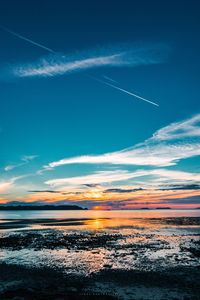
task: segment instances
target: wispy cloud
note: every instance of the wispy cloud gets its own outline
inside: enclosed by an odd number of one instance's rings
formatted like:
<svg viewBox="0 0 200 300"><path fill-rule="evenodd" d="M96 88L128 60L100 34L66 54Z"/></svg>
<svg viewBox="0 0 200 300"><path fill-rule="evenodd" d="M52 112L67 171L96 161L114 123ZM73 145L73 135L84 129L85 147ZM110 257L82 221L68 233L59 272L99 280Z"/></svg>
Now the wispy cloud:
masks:
<svg viewBox="0 0 200 300"><path fill-rule="evenodd" d="M0 193L2 193L7 192L9 188L13 185L14 181L15 180L10 180L6 181L1 181L0 184Z"/></svg>
<svg viewBox="0 0 200 300"><path fill-rule="evenodd" d="M120 190L125 190L129 186L121 186L121 187L117 185L116 190L119 189L119 192L104 192L105 188L93 189L79 191L75 190L73 191L70 187L65 187L65 189L70 191L66 195L62 194L54 194L46 192L40 192L31 194L26 196L25 198L21 196L17 199L21 201L32 202L37 201L56 204L60 203L70 203L82 205L90 208L95 206L99 204L103 210L108 208L113 209L120 209L120 207L123 209L130 209L143 206L157 207L162 206L169 203L171 207L178 207L180 208L185 206L184 203L188 205L184 207L196 207L192 205L192 200L195 196L198 201L195 202L200 205L200 190L183 190L185 191L175 190L172 191L168 190L162 191L151 188L151 189L143 189L137 191L135 187L132 192L127 192L121 193ZM181 201L181 199L186 199L187 197L188 201Z"/></svg>
<svg viewBox="0 0 200 300"><path fill-rule="evenodd" d="M19 167L23 166L27 164L31 161L37 157L37 155L25 155L21 158L21 162L14 164L10 164L6 166L5 166L4 170L7 171L9 171Z"/></svg>
<svg viewBox="0 0 200 300"><path fill-rule="evenodd" d="M123 44L113 47L105 47L100 49L90 50L86 52L79 52L74 55L69 55L59 54L59 52L54 49L48 47L2 25L0 25L0 29L1 29L12 35L37 47L45 50L53 55L40 59L39 61L14 68L14 74L21 77L36 76L52 76L65 74L65 73L104 66L118 67L123 66L135 66L161 63L165 60L170 50L169 45L162 43L147 43ZM103 77L113 82L115 81L107 76Z"/></svg>
<svg viewBox="0 0 200 300"><path fill-rule="evenodd" d="M200 174L167 169L159 169L128 171L119 169L112 171L97 171L87 175L72 177L56 178L46 181L45 184L49 185L52 189L34 190L30 190L30 194L23 197L19 196L18 200L23 201L32 202L37 201L49 203L67 203L80 204L88 207L101 206L102 209L130 209L144 206L153 207L158 207L168 204L172 207L184 207L185 204L192 208L195 204L190 199L196 198L195 203L200 204L197 199L199 199L200 193L198 186L200 179ZM182 198L189 200L181 201ZM138 179L142 181L138 184Z"/></svg>
<svg viewBox="0 0 200 300"><path fill-rule="evenodd" d="M200 114L197 114L191 118L184 121L178 122L173 123L157 131L153 136L151 140L158 141L162 141L181 139L185 138L200 137Z"/></svg>
<svg viewBox="0 0 200 300"><path fill-rule="evenodd" d="M51 55L43 58L35 62L26 64L21 64L14 67L8 68L3 72L4 76L4 80L8 77L12 76L23 77L34 77L38 76L49 77L66 74L73 72L78 72L90 69L102 67L134 67L140 65L158 64L164 61L170 49L168 45L155 43L137 44L126 44L113 48L114 47L92 50L85 52L80 52L73 55L67 55L61 54L47 47L3 26L0 25L0 28L12 35L33 45L43 49L51 53ZM159 106L158 104L123 88L115 85L115 81L107 76L102 76L107 81L86 75L114 89L146 102L155 106Z"/></svg>
<svg viewBox="0 0 200 300"><path fill-rule="evenodd" d="M4 193L10 191L10 188L13 187L14 183L18 180L26 176L21 175L23 176L18 176L10 178L6 180L0 180L0 193Z"/></svg>
<svg viewBox="0 0 200 300"><path fill-rule="evenodd" d="M66 178L52 179L45 182L47 184L54 187L61 186L69 185L73 185L78 186L78 185L95 184L118 181L125 180L132 178L134 175L125 170L116 170L114 171L99 171L95 173L83 176L81 176ZM135 176L139 176L139 174L135 173Z"/></svg>
<svg viewBox="0 0 200 300"><path fill-rule="evenodd" d="M181 208L185 201L181 202L181 198L188 198L187 206L192 208L192 203L190 206L189 199L192 197L200 195L199 185L200 179L200 174L169 169L158 168L158 169L143 170L139 169L135 171L116 169L113 171L97 171L86 175L80 176L55 178L45 181L45 184L50 186L51 188L36 190L29 190L29 194L24 197L20 196L17 200L24 200L29 202L38 201L43 201L47 203L72 202L78 204L87 205L87 207L91 207L102 204L104 209L108 208L117 209L117 207L128 209L145 205L155 207L168 203L172 206Z"/></svg>
<svg viewBox="0 0 200 300"><path fill-rule="evenodd" d="M143 143L134 146L120 151L108 153L100 155L89 155L67 158L52 162L43 167L42 171L50 170L60 166L71 164L104 164L127 165L155 166L159 167L176 165L179 160L195 156L200 155L200 114L199 114L189 119L181 122L174 123L159 130L150 138Z"/></svg>
<svg viewBox="0 0 200 300"><path fill-rule="evenodd" d="M126 44L122 46L91 50L77 53L72 55L60 54L51 55L43 58L38 61L32 63L26 64L22 64L14 68L13 72L15 76L21 77L25 77L42 76L46 77L67 74L73 72L77 72L94 68L103 67L133 67L141 65L157 64L163 62L166 58L169 51L169 46L162 44L147 43L142 45L140 44Z"/></svg>
<svg viewBox="0 0 200 300"><path fill-rule="evenodd" d="M72 177L58 178L49 180L44 183L53 187L58 187L88 185L93 185L106 184L114 182L119 182L126 181L130 179L147 176L151 178L151 182L154 182L154 186L157 186L163 183L167 182L172 184L172 183L176 184L189 182L191 184L198 183L200 180L200 174L173 170L163 169L155 169L151 170L137 170L133 172L125 170L103 171L98 171L94 173L88 175Z"/></svg>

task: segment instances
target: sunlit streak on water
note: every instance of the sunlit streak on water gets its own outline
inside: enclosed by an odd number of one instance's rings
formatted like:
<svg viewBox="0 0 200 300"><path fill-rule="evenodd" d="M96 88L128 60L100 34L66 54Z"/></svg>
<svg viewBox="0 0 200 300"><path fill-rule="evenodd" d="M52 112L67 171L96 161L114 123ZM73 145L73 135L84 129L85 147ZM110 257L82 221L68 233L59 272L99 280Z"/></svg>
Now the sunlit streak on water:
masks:
<svg viewBox="0 0 200 300"><path fill-rule="evenodd" d="M88 275L92 273L96 273L104 269L132 269L147 270L176 265L199 265L199 257L192 255L189 249L191 245L195 246L195 241L199 241L200 233L200 224L191 221L187 224L187 218L181 226L177 218L173 218L174 214L167 213L171 218L167 223L163 218L163 213L166 217L166 212L151 212L147 218L140 218L141 214L129 212L109 214L95 211L96 212L86 215L94 218L76 223L76 219L68 225L66 219L59 224L59 220L55 220L56 227L51 224L47 221L42 224L31 224L25 228L16 230L0 230L0 237L7 237L11 236L11 246L2 248L0 243L0 260L10 264L18 264L30 266L46 266L62 268L67 273ZM26 241L27 237L33 233L35 234L34 238L26 247L12 248L12 241L15 241L14 237L20 236L20 241ZM59 242L57 246L51 246L51 241ZM40 247L41 240L44 245ZM161 219L153 219L161 216Z"/></svg>

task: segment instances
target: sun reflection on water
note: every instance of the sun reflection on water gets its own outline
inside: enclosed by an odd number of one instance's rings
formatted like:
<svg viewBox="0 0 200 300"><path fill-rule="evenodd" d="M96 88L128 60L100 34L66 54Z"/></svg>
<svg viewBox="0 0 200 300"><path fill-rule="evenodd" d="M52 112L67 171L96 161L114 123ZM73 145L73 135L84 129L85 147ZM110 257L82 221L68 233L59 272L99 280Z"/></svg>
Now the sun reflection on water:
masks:
<svg viewBox="0 0 200 300"><path fill-rule="evenodd" d="M131 213L120 214L116 212L114 217L107 213L103 215L101 211L93 211L91 219L74 219L64 220L58 219L53 222L44 221L39 224L33 224L24 230L20 229L17 231L0 231L0 237L10 237L10 245L7 241L7 248L0 248L0 260L9 263L26 265L60 267L67 273L85 274L86 275L106 269L146 269L157 268L170 265L199 264L199 257L192 257L190 252L186 250L182 251L186 244L188 250L191 244L199 240L200 234L200 224L195 221L182 218L182 225L177 217L168 219L158 218L159 212L151 213L151 218L141 218Z"/></svg>

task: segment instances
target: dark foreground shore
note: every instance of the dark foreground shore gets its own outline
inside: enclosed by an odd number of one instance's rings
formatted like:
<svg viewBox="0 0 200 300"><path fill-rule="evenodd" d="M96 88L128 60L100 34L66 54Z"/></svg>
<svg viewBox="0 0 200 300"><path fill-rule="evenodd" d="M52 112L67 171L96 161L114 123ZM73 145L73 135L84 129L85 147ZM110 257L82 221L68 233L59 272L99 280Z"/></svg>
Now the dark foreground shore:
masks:
<svg viewBox="0 0 200 300"><path fill-rule="evenodd" d="M87 277L66 275L62 271L48 268L32 268L13 265L8 265L4 263L0 265L0 299L8 299L19 300L26 299L35 300L50 299L83 300L132 299L172 299L195 300L200 299L200 289L199 285L200 279L200 267L182 267L168 268L157 271L145 271L105 270L93 275ZM128 299L126 294L129 294Z"/></svg>
<svg viewBox="0 0 200 300"><path fill-rule="evenodd" d="M169 300L196 300L200 298L200 217L191 218L185 217L173 218L133 219L120 221L105 219L81 219L45 220L41 219L33 220L17 220L13 221L9 220L1 222L0 239L0 299L25 300L50 300L56 299L77 300L113 299L126 300Z"/></svg>

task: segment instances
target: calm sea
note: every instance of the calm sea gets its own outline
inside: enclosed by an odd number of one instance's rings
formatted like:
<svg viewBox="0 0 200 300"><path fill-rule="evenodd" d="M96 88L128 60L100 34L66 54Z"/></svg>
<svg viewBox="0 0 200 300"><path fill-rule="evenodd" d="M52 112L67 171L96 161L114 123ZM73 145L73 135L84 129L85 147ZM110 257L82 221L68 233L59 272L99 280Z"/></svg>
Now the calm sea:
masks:
<svg viewBox="0 0 200 300"><path fill-rule="evenodd" d="M89 219L92 218L96 219L103 218L118 218L116 219L124 218L122 219L131 218L152 218L175 217L200 217L200 209L192 210L175 210L169 209L171 210L129 210L111 211L89 210L76 210L78 211L72 210L65 210L67 211L61 210L62 211L54 210L48 210L38 211L34 210L30 211L22 211L24 210L16 211L0 211L0 220L7 219L41 219L45 218L66 219L81 219L85 218Z"/></svg>

